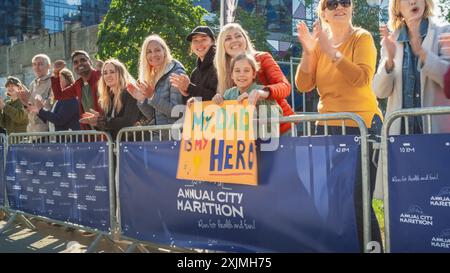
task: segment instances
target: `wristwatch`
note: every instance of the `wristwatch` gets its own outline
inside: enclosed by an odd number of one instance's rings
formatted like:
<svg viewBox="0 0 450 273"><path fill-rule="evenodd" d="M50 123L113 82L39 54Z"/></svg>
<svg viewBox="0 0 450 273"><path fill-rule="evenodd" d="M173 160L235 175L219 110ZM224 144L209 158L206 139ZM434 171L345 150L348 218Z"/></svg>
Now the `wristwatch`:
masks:
<svg viewBox="0 0 450 273"><path fill-rule="evenodd" d="M333 63L337 62L340 58L342 58L343 55L342 54L340 51L336 51L335 55L332 61Z"/></svg>

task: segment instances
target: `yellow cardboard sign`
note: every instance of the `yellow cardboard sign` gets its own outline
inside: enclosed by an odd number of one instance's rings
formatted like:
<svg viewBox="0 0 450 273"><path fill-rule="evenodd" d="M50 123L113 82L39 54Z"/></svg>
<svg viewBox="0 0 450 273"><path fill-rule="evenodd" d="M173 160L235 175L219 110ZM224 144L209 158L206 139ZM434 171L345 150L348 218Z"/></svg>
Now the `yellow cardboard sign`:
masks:
<svg viewBox="0 0 450 273"><path fill-rule="evenodd" d="M177 178L182 179L253 185L257 185L257 160L253 129L253 122L254 106L249 106L246 101L242 104L238 104L237 101L226 101L220 106L210 101L205 102L197 102L190 106L186 111L179 157L177 173Z"/></svg>

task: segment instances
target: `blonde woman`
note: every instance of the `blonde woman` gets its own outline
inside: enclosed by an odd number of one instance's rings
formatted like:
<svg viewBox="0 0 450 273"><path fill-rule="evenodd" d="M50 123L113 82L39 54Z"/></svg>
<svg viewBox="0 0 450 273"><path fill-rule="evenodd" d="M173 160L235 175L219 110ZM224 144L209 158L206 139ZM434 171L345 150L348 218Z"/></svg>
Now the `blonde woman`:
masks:
<svg viewBox="0 0 450 273"><path fill-rule="evenodd" d="M320 21L316 22L312 34L308 29L305 23L301 22L297 25L298 37L303 49L302 58L295 77L296 85L301 92L310 92L316 88L320 97L318 107L319 113L353 112L362 118L372 137L380 135L382 124L382 115L375 95L371 86L376 64L376 48L371 34L362 28L354 27L352 23L353 6L351 0L320 0L317 9ZM355 185L355 205L357 225L361 247L361 251L366 247L362 245L363 240L362 209L362 184L360 179ZM376 218L372 208L371 212L372 222L372 240L381 243L381 237ZM341 134L343 130L339 121L328 121L328 134ZM356 121L345 122L347 134L356 135L360 134ZM370 164L371 184L371 194L375 186L376 165ZM321 122L316 127L316 134L324 135L324 127ZM372 158L373 149L369 149L369 157ZM358 179L362 176L359 172Z"/></svg>
<svg viewBox="0 0 450 273"><path fill-rule="evenodd" d="M136 101L126 90L127 85L133 80L126 68L121 62L115 59L110 59L106 61L102 67L102 74L98 84L99 96L99 103L100 107L105 114L93 119L88 117L86 118L89 123L100 130L110 133L114 140L119 130L125 127L133 126L140 117L140 112L136 105Z"/></svg>
<svg viewBox="0 0 450 273"><path fill-rule="evenodd" d="M270 53L264 52L259 52L255 50L247 33L238 23L231 23L223 27L218 36L215 63L217 71L218 81L218 91L213 100L220 105L223 100L223 95L226 90L234 86L231 70L231 60L239 54L246 53L253 55L260 67L257 73L256 79L257 83L263 86L262 89L253 90L249 95L248 102L255 105L258 100L270 99L274 99L281 108L283 112L283 116L287 116L295 114L285 99L290 95L291 85L283 74L280 68L273 58ZM289 123L280 124L280 130L281 134L286 133L291 128Z"/></svg>
<svg viewBox="0 0 450 273"><path fill-rule="evenodd" d="M150 35L144 41L141 50L139 69L139 83L128 85L128 90L133 97L138 101L138 107L148 120L152 120L155 125L172 124L177 120L179 116L173 117L171 115L172 109L177 105L183 105L182 96L177 88L170 83L170 76L173 74L181 74L186 75L183 65L172 57L170 50L165 41L159 35Z"/></svg>
<svg viewBox="0 0 450 273"><path fill-rule="evenodd" d="M398 109L438 106L450 106L450 100L446 99L443 89L444 83L444 75L449 67L449 61L440 50L439 37L450 30L449 25L437 25L432 18L434 5L432 0L391 0L389 10L389 29L394 32L390 33L387 27L380 28L382 39L381 57L378 69L373 82L374 91L379 98L388 98L386 115ZM427 121L419 117L409 117L408 127L406 129L404 119L393 122L389 134L402 134L406 132L420 134L427 128ZM439 133L450 132L450 116L446 115L432 116L433 133Z"/></svg>

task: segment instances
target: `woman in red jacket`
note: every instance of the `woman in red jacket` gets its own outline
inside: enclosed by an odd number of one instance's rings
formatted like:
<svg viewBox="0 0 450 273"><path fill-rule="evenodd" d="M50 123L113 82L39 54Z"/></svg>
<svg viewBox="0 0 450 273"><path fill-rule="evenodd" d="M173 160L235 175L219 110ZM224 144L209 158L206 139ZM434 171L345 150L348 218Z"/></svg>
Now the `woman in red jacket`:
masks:
<svg viewBox="0 0 450 273"><path fill-rule="evenodd" d="M257 100L270 98L275 99L283 111L283 116L289 116L294 114L293 110L287 102L286 97L291 93L291 86L278 65L273 58L270 53L256 51L253 46L246 31L238 23L231 23L223 27L219 34L217 41L217 46L215 59L215 63L217 71L218 81L218 91L213 100L220 104L223 100L222 96L225 90L234 86L231 76L230 65L231 59L241 53L248 53L253 54L260 67L257 74L257 83L265 87L261 90L256 90L250 94L248 100L250 104L255 104ZM289 122L280 124L280 134L288 132L291 126Z"/></svg>

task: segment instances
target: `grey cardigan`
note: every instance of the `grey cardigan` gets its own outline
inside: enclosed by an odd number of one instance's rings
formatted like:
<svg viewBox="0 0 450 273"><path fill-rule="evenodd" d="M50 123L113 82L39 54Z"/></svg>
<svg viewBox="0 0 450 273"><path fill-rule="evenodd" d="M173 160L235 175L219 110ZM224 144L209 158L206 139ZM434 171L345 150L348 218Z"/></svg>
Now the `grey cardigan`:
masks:
<svg viewBox="0 0 450 273"><path fill-rule="evenodd" d="M155 125L173 124L179 117L178 116L172 117L171 116L172 109L177 105L183 105L182 96L178 90L170 84L169 77L172 73L179 74L186 74L184 67L179 61L173 60L166 68L165 72L155 85L155 92L152 98L137 103L138 107L145 117L150 121L154 120Z"/></svg>

